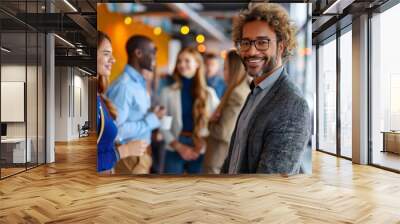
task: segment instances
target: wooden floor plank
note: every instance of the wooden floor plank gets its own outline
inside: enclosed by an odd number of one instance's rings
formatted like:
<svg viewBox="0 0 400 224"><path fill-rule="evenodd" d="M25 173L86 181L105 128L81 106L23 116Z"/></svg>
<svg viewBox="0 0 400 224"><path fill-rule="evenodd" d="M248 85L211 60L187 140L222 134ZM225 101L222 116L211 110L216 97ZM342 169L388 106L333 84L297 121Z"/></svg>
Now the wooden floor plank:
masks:
<svg viewBox="0 0 400 224"><path fill-rule="evenodd" d="M283 177L279 175L242 175L234 177L214 177L206 176L174 177L121 176L107 177L98 176L96 172L96 140L92 137L64 144L56 144L56 163L42 166L0 181L0 223L400 223L400 175L369 166L356 165L348 161L318 152L313 153L313 176L300 175L291 177Z"/></svg>

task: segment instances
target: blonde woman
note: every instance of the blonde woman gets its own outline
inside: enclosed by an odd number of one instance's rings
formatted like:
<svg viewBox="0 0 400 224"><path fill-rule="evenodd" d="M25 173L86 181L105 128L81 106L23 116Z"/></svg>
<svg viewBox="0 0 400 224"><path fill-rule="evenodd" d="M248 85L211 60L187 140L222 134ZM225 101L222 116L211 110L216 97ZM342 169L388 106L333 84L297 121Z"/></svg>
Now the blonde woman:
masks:
<svg viewBox="0 0 400 224"><path fill-rule="evenodd" d="M164 173L171 174L179 174L188 173L193 174L201 172L205 149L206 148L205 139L208 133L207 125L209 118L219 103L218 97L213 89L207 86L205 78L203 60L198 51L192 48L185 48L179 52L175 69L173 76L175 83L170 86L163 89L161 93L160 103L166 107L167 114L172 117L172 125L170 130L162 130L166 144L166 149Z"/></svg>
<svg viewBox="0 0 400 224"><path fill-rule="evenodd" d="M223 96L221 102L211 118L209 125L209 131L210 133L207 139L207 143L208 147L205 156L203 169L204 173L213 174L219 174L229 149L229 144L234 127L239 113L244 103L246 98L250 91L248 79L239 55L233 49L227 53L224 64L224 78L227 85L227 90Z"/></svg>

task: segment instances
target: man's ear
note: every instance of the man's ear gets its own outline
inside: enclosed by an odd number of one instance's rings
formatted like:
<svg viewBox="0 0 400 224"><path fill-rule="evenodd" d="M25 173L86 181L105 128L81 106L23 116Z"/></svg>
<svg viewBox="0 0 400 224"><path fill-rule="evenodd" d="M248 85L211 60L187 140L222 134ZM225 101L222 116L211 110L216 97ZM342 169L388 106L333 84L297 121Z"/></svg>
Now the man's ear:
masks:
<svg viewBox="0 0 400 224"><path fill-rule="evenodd" d="M285 45L283 41L279 41L278 44L278 51L281 56L282 56L286 46Z"/></svg>
<svg viewBox="0 0 400 224"><path fill-rule="evenodd" d="M135 49L134 52L135 57L138 58L142 58L143 54L141 50L139 49Z"/></svg>

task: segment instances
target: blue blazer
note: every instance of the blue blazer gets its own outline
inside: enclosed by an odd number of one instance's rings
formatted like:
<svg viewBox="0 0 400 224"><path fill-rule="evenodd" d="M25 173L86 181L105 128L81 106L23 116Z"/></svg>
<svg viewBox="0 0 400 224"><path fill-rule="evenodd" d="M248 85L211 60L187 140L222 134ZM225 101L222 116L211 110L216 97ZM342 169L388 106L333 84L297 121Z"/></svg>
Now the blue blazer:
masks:
<svg viewBox="0 0 400 224"><path fill-rule="evenodd" d="M99 172L107 170L113 168L118 159L115 150L115 146L114 141L117 135L118 130L115 124L113 119L109 113L102 99L97 95L97 133L98 137L97 142L97 171Z"/></svg>

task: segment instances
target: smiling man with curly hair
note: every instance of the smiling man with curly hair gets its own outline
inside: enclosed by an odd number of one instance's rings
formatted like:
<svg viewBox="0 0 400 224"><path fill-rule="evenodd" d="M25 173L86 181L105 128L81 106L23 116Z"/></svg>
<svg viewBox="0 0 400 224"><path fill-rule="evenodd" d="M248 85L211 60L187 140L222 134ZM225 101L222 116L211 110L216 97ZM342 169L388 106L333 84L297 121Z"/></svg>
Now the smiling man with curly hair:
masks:
<svg viewBox="0 0 400 224"><path fill-rule="evenodd" d="M289 79L283 65L289 60L297 45L295 36L296 28L291 21L286 10L278 4L266 3L251 4L249 9L241 12L238 18L234 21L232 35L239 54L248 74L254 79L251 85L251 91L237 121L230 145L229 153L223 166L222 173L234 174L247 173L277 173L286 174L311 173L306 168L304 156L309 154L304 152L310 149L307 144L311 135L311 117L308 105L301 92Z"/></svg>

